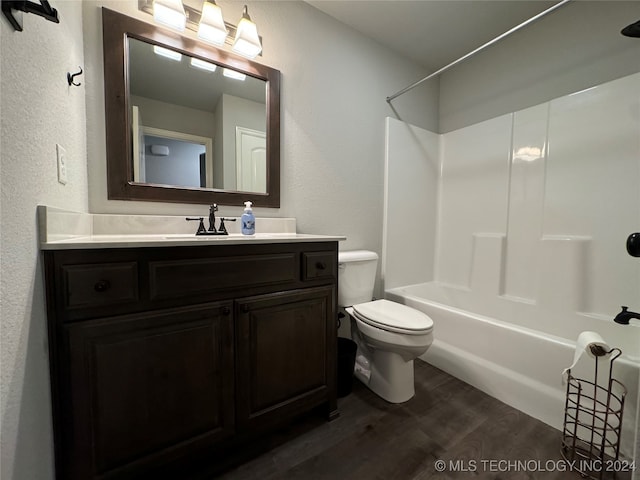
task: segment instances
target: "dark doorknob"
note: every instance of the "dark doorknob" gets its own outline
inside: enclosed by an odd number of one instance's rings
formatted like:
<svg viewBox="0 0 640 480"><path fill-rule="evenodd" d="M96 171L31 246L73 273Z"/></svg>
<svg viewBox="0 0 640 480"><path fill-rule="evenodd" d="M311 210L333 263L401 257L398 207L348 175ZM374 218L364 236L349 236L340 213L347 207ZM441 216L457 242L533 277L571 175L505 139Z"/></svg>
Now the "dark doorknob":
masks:
<svg viewBox="0 0 640 480"><path fill-rule="evenodd" d="M638 233L633 233L628 237L627 242L627 250L630 255L636 257L640 257L640 233L636 232Z"/></svg>

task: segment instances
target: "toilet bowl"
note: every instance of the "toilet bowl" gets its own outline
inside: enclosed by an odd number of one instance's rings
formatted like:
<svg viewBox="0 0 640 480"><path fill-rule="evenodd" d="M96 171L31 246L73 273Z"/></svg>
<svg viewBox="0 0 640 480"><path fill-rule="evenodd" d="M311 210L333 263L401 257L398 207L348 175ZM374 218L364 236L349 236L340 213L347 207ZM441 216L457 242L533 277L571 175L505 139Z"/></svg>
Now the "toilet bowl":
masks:
<svg viewBox="0 0 640 480"><path fill-rule="evenodd" d="M433 323L428 316L412 308L386 300L377 300L345 308L352 321L352 337L358 347L355 376L379 396L391 403L403 403L415 396L413 360L427 351L433 340Z"/></svg>
<svg viewBox="0 0 640 480"><path fill-rule="evenodd" d="M413 363L414 359L426 352L433 340L433 322L426 314L410 307L386 300L371 301L374 287L378 257L376 253L362 250L341 252L338 256L339 270L338 293L338 302L351 317L351 335L358 347L356 358L355 376L379 396L392 403L401 403L407 401L415 395Z"/></svg>

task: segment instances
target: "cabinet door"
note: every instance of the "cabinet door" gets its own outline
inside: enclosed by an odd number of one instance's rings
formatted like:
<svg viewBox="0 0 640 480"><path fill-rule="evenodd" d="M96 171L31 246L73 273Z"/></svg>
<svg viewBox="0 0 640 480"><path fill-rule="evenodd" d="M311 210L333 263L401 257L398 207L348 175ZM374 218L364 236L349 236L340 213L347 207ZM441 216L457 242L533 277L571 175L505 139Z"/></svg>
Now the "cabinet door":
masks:
<svg viewBox="0 0 640 480"><path fill-rule="evenodd" d="M237 418L238 427L253 428L268 424L295 415L312 407L327 402L330 411L335 408L335 360L336 322L334 306L335 288L330 286L263 295L239 300L236 304L236 324L237 346L236 352Z"/></svg>
<svg viewBox="0 0 640 480"><path fill-rule="evenodd" d="M70 402L62 407L69 422L70 434L67 438L65 478L138 478L167 471L179 459L205 449L234 433L233 383L233 336L231 306L229 302L172 309L82 322L65 326L70 358L69 389Z"/></svg>

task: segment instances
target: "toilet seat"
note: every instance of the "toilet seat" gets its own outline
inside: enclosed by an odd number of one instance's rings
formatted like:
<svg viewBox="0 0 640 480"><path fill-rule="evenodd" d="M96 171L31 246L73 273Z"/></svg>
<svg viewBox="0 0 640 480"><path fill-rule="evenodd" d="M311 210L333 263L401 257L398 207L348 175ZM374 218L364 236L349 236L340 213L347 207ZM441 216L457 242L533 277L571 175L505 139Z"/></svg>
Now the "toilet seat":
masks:
<svg viewBox="0 0 640 480"><path fill-rule="evenodd" d="M357 319L373 327L388 331L410 335L422 335L430 333L433 328L433 322L431 318L424 313L410 307L394 302L382 299L364 303L353 306L353 313Z"/></svg>

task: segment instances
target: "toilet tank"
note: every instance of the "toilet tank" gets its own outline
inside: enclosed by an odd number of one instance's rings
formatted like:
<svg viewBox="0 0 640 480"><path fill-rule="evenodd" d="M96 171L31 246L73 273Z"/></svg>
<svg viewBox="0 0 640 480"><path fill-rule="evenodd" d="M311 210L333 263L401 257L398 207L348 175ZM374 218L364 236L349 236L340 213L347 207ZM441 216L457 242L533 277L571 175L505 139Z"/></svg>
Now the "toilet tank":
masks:
<svg viewBox="0 0 640 480"><path fill-rule="evenodd" d="M341 306L350 306L370 301L372 300L377 269L378 255L374 252L362 250L350 251L339 252L338 257L338 304Z"/></svg>

